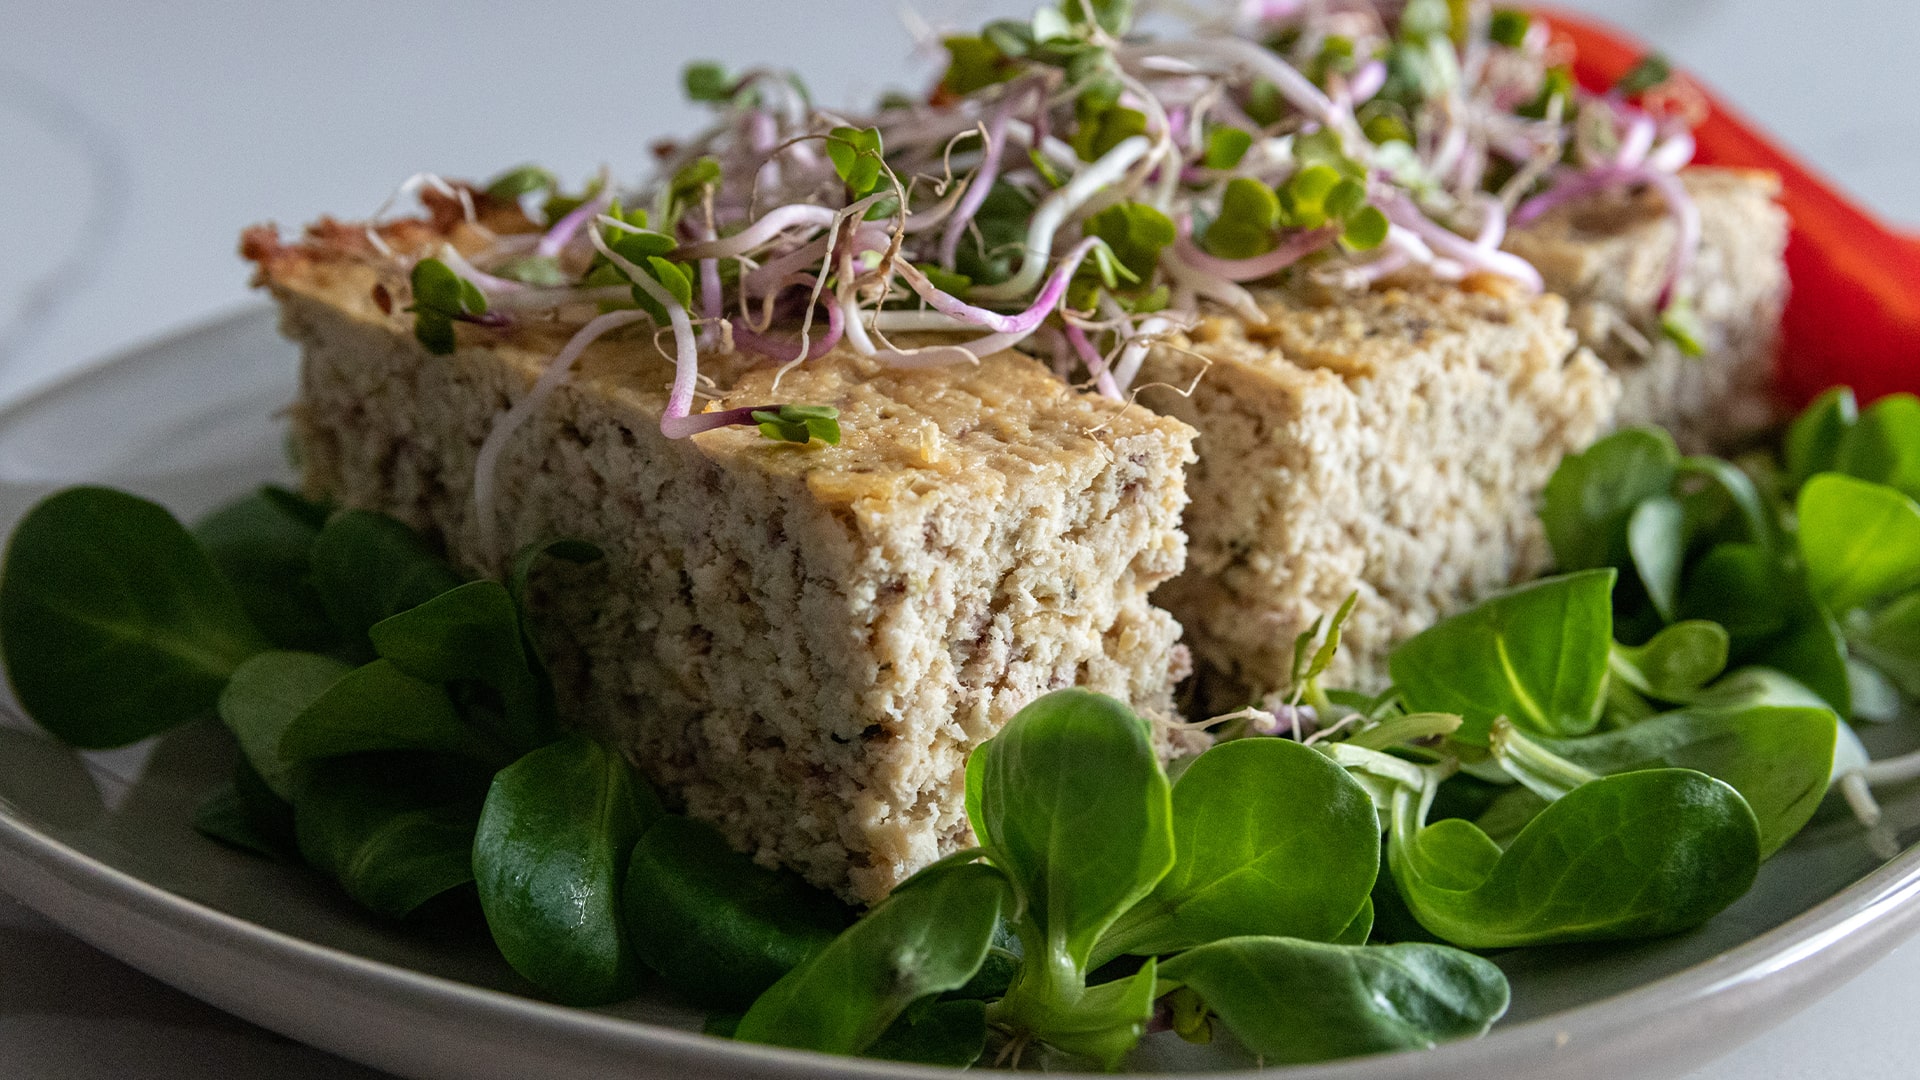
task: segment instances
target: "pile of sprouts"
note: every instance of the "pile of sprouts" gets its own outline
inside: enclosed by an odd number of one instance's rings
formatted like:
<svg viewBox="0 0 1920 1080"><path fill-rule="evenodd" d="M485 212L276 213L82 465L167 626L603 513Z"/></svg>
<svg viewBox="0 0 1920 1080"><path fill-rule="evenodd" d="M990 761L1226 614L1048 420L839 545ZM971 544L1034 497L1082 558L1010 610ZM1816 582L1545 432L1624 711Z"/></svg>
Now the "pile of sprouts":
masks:
<svg viewBox="0 0 1920 1080"><path fill-rule="evenodd" d="M1696 349L1682 283L1699 240L1698 214L1676 176L1694 152L1683 109L1659 108L1668 73L1653 57L1606 95L1578 90L1546 24L1482 0L1248 0L1230 18L1158 40L1131 32L1132 0L1063 0L1032 15L937 41L949 64L930 96L891 96L869 112L823 109L789 73L694 64L684 75L688 94L713 108L716 122L697 138L663 146L653 179L621 192L604 174L572 194L541 168L516 168L481 190L415 177L473 213L478 199L517 201L539 229L500 237L466 258L448 246L410 263L417 334L430 349L452 350L456 322L503 330L526 318L576 329L534 388L498 423L481 456L481 495L508 434L564 380L572 363L594 339L641 323L677 365L660 427L672 439L731 424L758 424L770 438L837 440L831 409L788 404L706 411L696 407L701 354L747 352L780 364L800 364L840 347L903 368L963 364L1014 347L1047 359L1063 378L1121 400L1135 383L1150 346L1214 306L1257 324L1266 320L1249 287L1298 280L1356 290L1391 277L1497 275L1528 291L1542 287L1536 268L1501 248L1508 229L1600 191L1650 188L1663 196L1678 230L1662 291L1663 326L1683 348Z"/></svg>

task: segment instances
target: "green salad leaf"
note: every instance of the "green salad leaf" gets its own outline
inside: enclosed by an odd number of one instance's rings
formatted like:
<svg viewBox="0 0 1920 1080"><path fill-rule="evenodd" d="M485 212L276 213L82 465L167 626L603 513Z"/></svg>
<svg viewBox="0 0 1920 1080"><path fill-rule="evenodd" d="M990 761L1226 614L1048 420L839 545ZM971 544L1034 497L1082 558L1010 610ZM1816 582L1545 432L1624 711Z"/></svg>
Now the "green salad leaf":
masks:
<svg viewBox="0 0 1920 1080"><path fill-rule="evenodd" d="M670 984L702 1004L718 1007L745 1007L789 971L818 953L853 922L854 914L834 898L808 885L791 872L769 870L731 849L713 827L678 815L667 815L647 829L632 852L622 900L629 937L641 959Z"/></svg>
<svg viewBox="0 0 1920 1080"><path fill-rule="evenodd" d="M737 1039L834 1053L859 1054L875 1043L914 1002L966 985L986 958L1002 909L1014 903L1006 877L995 868L981 863L949 863L928 868L901 886L823 949L779 979L747 1011L735 1033Z"/></svg>
<svg viewBox="0 0 1920 1080"><path fill-rule="evenodd" d="M487 793L472 846L472 866L482 908L495 942L514 969L552 998L569 1004L601 1004L625 998L637 988L637 964L626 933L619 892L638 838L660 812L651 790L635 778L624 757L577 734L530 753L498 773Z"/></svg>
<svg viewBox="0 0 1920 1080"><path fill-rule="evenodd" d="M1526 731L1549 735L1577 735L1591 730L1598 723L1611 643L1611 593L1616 575L1612 569L1596 569L1544 579L1498 595L1429 628L1400 645L1390 656L1390 669L1408 710L1459 714L1465 723L1453 736L1461 742L1482 746L1494 717L1506 716Z"/></svg>
<svg viewBox="0 0 1920 1080"><path fill-rule="evenodd" d="M1372 798L1343 769L1310 747L1282 739L1244 739L1216 745L1197 758L1173 786L1172 805L1176 857L1172 868L1148 896L1127 911L1102 939L1094 961L1120 953L1163 954L1224 938L1254 934L1332 941L1354 923L1372 888L1380 858L1379 825Z"/></svg>
<svg viewBox="0 0 1920 1080"><path fill-rule="evenodd" d="M1175 985L1192 990L1241 1043L1268 1064L1296 1064L1369 1054L1430 1047L1441 1041L1480 1035L1508 1008L1508 981L1493 963L1457 949L1431 944L1355 945L1327 944L1280 937L1233 937L1194 948L1164 962L1159 970L1163 990Z"/></svg>
<svg viewBox="0 0 1920 1080"><path fill-rule="evenodd" d="M148 500L103 487L75 487L53 494L36 505L18 525L8 543L0 581L0 646L14 694L37 723L69 745L91 749L126 745L211 713L226 681L245 659L268 648L235 592L190 533L167 510Z"/></svg>

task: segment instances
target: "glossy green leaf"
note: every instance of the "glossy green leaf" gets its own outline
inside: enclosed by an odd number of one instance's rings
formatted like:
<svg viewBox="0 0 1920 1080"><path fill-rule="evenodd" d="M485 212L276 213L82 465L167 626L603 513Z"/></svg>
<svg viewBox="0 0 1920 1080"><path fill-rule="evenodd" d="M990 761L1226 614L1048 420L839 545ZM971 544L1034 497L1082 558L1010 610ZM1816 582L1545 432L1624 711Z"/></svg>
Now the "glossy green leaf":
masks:
<svg viewBox="0 0 1920 1080"><path fill-rule="evenodd" d="M1612 635L1611 594L1616 572L1604 568L1549 578L1499 594L1420 633L1397 648L1390 657L1391 673L1409 711L1455 713L1465 720L1453 737L1468 744L1483 745L1490 721L1503 714L1525 730L1550 735L1577 735L1592 729L1598 721Z"/></svg>
<svg viewBox="0 0 1920 1080"><path fill-rule="evenodd" d="M866 1048L863 1056L885 1060L960 1068L973 1064L984 1051L987 1033L986 1004L977 1000L922 1000L901 1016L877 1039Z"/></svg>
<svg viewBox="0 0 1920 1080"><path fill-rule="evenodd" d="M1451 818L1423 827L1418 814L1419 792L1402 787L1393 796L1389 860L1400 895L1423 926L1446 941L1466 948L1494 948L1562 942L1651 938L1697 926L1739 898L1752 885L1760 860L1760 831L1753 812L1733 787L1696 771L1663 768L1605 776L1573 789L1530 820L1504 852L1471 823Z"/></svg>
<svg viewBox="0 0 1920 1080"><path fill-rule="evenodd" d="M269 646L250 621L234 591L190 534L163 507L132 495L100 487L74 487L49 496L27 513L10 538L0 579L0 646L14 693L29 715L48 731L74 747L97 748L129 744L210 712L223 685L240 663Z"/></svg>
<svg viewBox="0 0 1920 1080"><path fill-rule="evenodd" d="M1819 474L1807 482L1798 497L1799 545L1813 593L1834 612L1842 613L1920 586L1920 503L1890 487L1838 474Z"/></svg>
<svg viewBox="0 0 1920 1080"><path fill-rule="evenodd" d="M1920 398L1910 393L1896 393L1881 398L1859 414L1857 422L1846 431L1836 454L1835 468L1853 476L1892 487L1913 499L1920 499Z"/></svg>
<svg viewBox="0 0 1920 1080"><path fill-rule="evenodd" d="M234 848L274 860L293 863L300 862L295 830L294 812L290 802L270 789L244 755L236 760L233 781L197 807L193 821L195 829L203 835Z"/></svg>
<svg viewBox="0 0 1920 1080"><path fill-rule="evenodd" d="M1445 1041L1482 1035L1507 1009L1510 989L1502 972L1489 961L1441 944L1333 945L1276 937L1237 937L1202 946L1165 961L1160 968L1162 981L1190 987L1245 1047L1267 1064L1298 1064L1432 1046Z"/></svg>
<svg viewBox="0 0 1920 1080"><path fill-rule="evenodd" d="M995 1023L1032 1034L1059 1050L1089 1059L1108 1071L1116 1071L1122 1058L1137 1045L1153 1015L1157 989L1157 962L1150 957L1138 971L1127 977L1054 995L1046 999L1010 997L988 1007L988 1018ZM1016 1000L1028 1007L1038 1002L1040 1007L1008 1008Z"/></svg>
<svg viewBox="0 0 1920 1080"><path fill-rule="evenodd" d="M1787 628L1792 599L1778 588L1781 575L1777 560L1757 543L1724 543L1715 545L1697 560L1687 573L1676 614L1685 621L1711 621L1722 626L1732 639L1731 648L1737 653Z"/></svg>
<svg viewBox="0 0 1920 1080"><path fill-rule="evenodd" d="M281 756L281 738L294 721L327 691L353 670L351 666L329 657L309 653L272 651L256 655L239 666L217 700L217 710L222 720L237 739L246 758L266 786L279 798L290 801L294 793L293 765Z"/></svg>
<svg viewBox="0 0 1920 1080"><path fill-rule="evenodd" d="M790 971L753 1003L734 1034L740 1040L855 1055L869 1049L915 1001L966 985L987 955L1002 908L1013 904L1007 880L999 870L984 863L958 863L931 868L910 879L809 960Z"/></svg>
<svg viewBox="0 0 1920 1080"><path fill-rule="evenodd" d="M1840 458L1841 447L1849 431L1858 420L1857 404L1851 388L1833 387L1822 393L1791 423L1784 441L1784 455L1789 484L1794 487L1802 485L1816 473L1834 469Z"/></svg>
<svg viewBox="0 0 1920 1080"><path fill-rule="evenodd" d="M1611 774L1660 767L1691 769L1724 781L1742 795L1758 821L1761 858L1768 858L1803 828L1825 795L1833 767L1839 719L1830 708L1760 706L1735 710L1697 708L1663 715L1616 731L1568 740L1537 738L1533 740L1550 752L1596 773Z"/></svg>
<svg viewBox="0 0 1920 1080"><path fill-rule="evenodd" d="M1627 532L1628 549L1634 569L1660 617L1669 621L1675 618L1685 556L1684 512L1680 502L1670 496L1658 496L1641 502L1630 515Z"/></svg>
<svg viewBox="0 0 1920 1080"><path fill-rule="evenodd" d="M325 509L284 490L268 487L219 509L193 527L193 533L219 572L231 583L244 609L266 638L279 648L324 652L338 644L339 637L310 581L310 548L325 518Z"/></svg>
<svg viewBox="0 0 1920 1080"><path fill-rule="evenodd" d="M731 849L712 827L679 815L663 816L643 834L632 854L622 898L628 934L640 958L677 990L711 1007L745 1007L791 969L818 953L853 921L853 913L835 898L805 883L790 871L774 871Z"/></svg>
<svg viewBox="0 0 1920 1080"><path fill-rule="evenodd" d="M380 659L354 669L337 679L284 727L277 746L282 763L291 764L356 753L405 750L440 752L469 758L481 764L497 767L513 759L509 751L465 722L444 688L409 675L388 660Z"/></svg>
<svg viewBox="0 0 1920 1080"><path fill-rule="evenodd" d="M1825 606L1814 600L1805 581L1795 572L1779 576L1771 587L1788 606L1783 631L1736 655L1740 663L1778 669L1813 690L1844 718L1852 715L1851 690L1847 667L1847 645L1839 624Z"/></svg>
<svg viewBox="0 0 1920 1080"><path fill-rule="evenodd" d="M374 624L461 585L465 580L427 547L419 535L395 519L369 511L351 510L336 513L316 537L311 550L312 578L322 603L337 627L356 645L370 649L366 634Z"/></svg>
<svg viewBox="0 0 1920 1080"><path fill-rule="evenodd" d="M1605 437L1584 452L1564 458L1545 489L1541 519L1561 570L1627 565L1627 527L1634 510L1646 500L1668 494L1675 481L1680 456L1670 436L1658 429L1630 428Z"/></svg>
<svg viewBox="0 0 1920 1080"><path fill-rule="evenodd" d="M368 635L377 653L402 672L429 683L442 684L465 680L486 685L498 694L504 712L503 737L513 751L523 753L551 740L555 733L536 670L525 643L516 604L505 586L487 579L461 585L372 626Z"/></svg>
<svg viewBox="0 0 1920 1080"><path fill-rule="evenodd" d="M1854 648L1896 683L1910 697L1920 698L1920 590L1898 598L1869 617L1852 638Z"/></svg>
<svg viewBox="0 0 1920 1080"><path fill-rule="evenodd" d="M1648 697L1666 702L1687 702L1725 670L1730 648L1729 634L1719 624L1704 620L1690 620L1671 624L1642 646L1614 645L1610 666L1612 675Z"/></svg>
<svg viewBox="0 0 1920 1080"><path fill-rule="evenodd" d="M637 963L626 938L619 894L635 844L645 827L660 815L656 800L620 755L578 734L528 754L496 775L485 801L473 847L473 864L481 905L496 944L513 968L553 999L572 1004L599 1004L629 996L636 987Z"/></svg>
<svg viewBox="0 0 1920 1080"><path fill-rule="evenodd" d="M313 867L337 879L351 898L368 909L393 919L402 917L430 899L473 879L473 840L486 774L467 763L420 754L370 754L327 759L302 771L294 800L295 824L301 853Z"/></svg>
<svg viewBox="0 0 1920 1080"><path fill-rule="evenodd" d="M1341 767L1310 747L1282 739L1243 739L1216 745L1196 759L1172 788L1175 860L1173 867L1146 898L1127 911L1102 940L1093 963L1121 953L1164 954L1223 938L1254 934L1326 941L1342 933L1368 898L1380 862L1379 824L1372 799Z"/></svg>
<svg viewBox="0 0 1920 1080"><path fill-rule="evenodd" d="M1018 712L1000 733L974 750L967 769L967 812L975 834L1012 881L1029 918L1045 937L1048 951L1059 950L1083 971L1096 941L1119 916L1150 892L1174 861L1170 789L1153 750L1146 723L1116 700L1078 688L1049 693Z"/></svg>

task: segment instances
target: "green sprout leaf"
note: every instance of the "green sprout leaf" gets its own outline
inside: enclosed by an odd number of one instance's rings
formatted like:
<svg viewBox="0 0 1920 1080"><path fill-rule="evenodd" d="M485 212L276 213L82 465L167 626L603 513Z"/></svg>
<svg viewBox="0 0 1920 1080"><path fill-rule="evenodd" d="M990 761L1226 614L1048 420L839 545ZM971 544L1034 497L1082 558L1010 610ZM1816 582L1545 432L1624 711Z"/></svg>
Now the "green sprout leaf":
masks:
<svg viewBox="0 0 1920 1080"><path fill-rule="evenodd" d="M1205 168L1217 170L1229 170L1238 165L1252 145L1253 135L1239 128L1221 126L1211 129L1208 133L1202 163Z"/></svg>
<svg viewBox="0 0 1920 1080"><path fill-rule="evenodd" d="M1514 9L1497 9L1492 14L1489 26L1489 38L1492 42L1511 48L1519 48L1524 42L1525 37L1531 25L1531 18L1527 12Z"/></svg>
<svg viewBox="0 0 1920 1080"><path fill-rule="evenodd" d="M559 186L559 179L550 171L534 164L527 164L502 172L487 183L485 191L490 198L503 201L516 201L531 194L544 194L557 190Z"/></svg>
<svg viewBox="0 0 1920 1080"><path fill-rule="evenodd" d="M1671 66L1663 55L1656 53L1649 53L1644 56L1623 76L1616 82L1615 89L1624 95L1631 96L1642 94L1667 82L1672 76Z"/></svg>
<svg viewBox="0 0 1920 1080"><path fill-rule="evenodd" d="M1346 219L1340 242L1351 251L1362 252L1373 250L1385 242L1389 233L1389 223L1385 213L1370 204L1361 207Z"/></svg>
<svg viewBox="0 0 1920 1080"><path fill-rule="evenodd" d="M1260 181L1249 177L1237 177L1229 181L1223 193L1220 213L1208 227L1201 240L1201 246L1210 253L1225 259L1247 259L1263 254L1275 248L1274 232L1282 221L1281 204L1273 189Z"/></svg>
<svg viewBox="0 0 1920 1080"><path fill-rule="evenodd" d="M1704 340L1705 327L1689 302L1682 298L1673 301L1661 312L1659 322L1660 329L1664 337L1675 344L1683 355L1696 358L1703 355L1706 348Z"/></svg>
<svg viewBox="0 0 1920 1080"><path fill-rule="evenodd" d="M755 410L750 414L764 438L806 445L815 438L829 445L838 445L841 437L837 408L833 406L785 404L774 410Z"/></svg>
<svg viewBox="0 0 1920 1080"><path fill-rule="evenodd" d="M716 103L730 101L734 91L734 83L722 66L715 62L703 61L688 64L683 71L683 85L687 96L691 101Z"/></svg>
<svg viewBox="0 0 1920 1080"><path fill-rule="evenodd" d="M949 65L941 83L949 93L964 97L984 88L1013 78L1019 69L994 43L983 37L971 36L949 36L942 41L949 55Z"/></svg>
<svg viewBox="0 0 1920 1080"><path fill-rule="evenodd" d="M879 184L884 161L881 136L877 128L836 127L830 133L825 147L837 174L846 184L853 198L861 198L871 193Z"/></svg>
<svg viewBox="0 0 1920 1080"><path fill-rule="evenodd" d="M1070 140L1071 144L1082 159L1089 162L1097 160L1128 138L1145 133L1147 125L1145 114L1137 110L1115 105L1096 112L1085 118Z"/></svg>
<svg viewBox="0 0 1920 1080"><path fill-rule="evenodd" d="M488 305L485 295L471 282L460 277L440 259L426 258L415 264L410 279L414 300L405 310L415 314L415 336L431 353L444 355L453 351L455 344L452 328L453 321L487 313Z"/></svg>
<svg viewBox="0 0 1920 1080"><path fill-rule="evenodd" d="M1176 240L1177 230L1171 219L1154 207L1141 203L1127 202L1111 206L1090 218L1085 225L1087 234L1103 240L1122 266L1137 280L1149 280L1157 265L1161 252Z"/></svg>

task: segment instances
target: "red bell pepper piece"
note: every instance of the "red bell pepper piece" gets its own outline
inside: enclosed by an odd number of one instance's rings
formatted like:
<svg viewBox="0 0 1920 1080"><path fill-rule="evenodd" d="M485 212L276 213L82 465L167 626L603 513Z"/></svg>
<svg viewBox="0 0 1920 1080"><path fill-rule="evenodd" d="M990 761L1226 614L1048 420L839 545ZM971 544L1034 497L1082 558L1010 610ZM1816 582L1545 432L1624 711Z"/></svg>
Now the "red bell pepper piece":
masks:
<svg viewBox="0 0 1920 1080"><path fill-rule="evenodd" d="M1694 131L1697 163L1768 170L1781 177L1781 201L1793 224L1785 256L1792 290L1783 320L1783 344L1777 382L1782 395L1797 407L1830 385L1851 385L1862 402L1896 391L1920 392L1920 236L1896 231L1856 203L1729 106L1702 88L1707 117ZM1575 48L1574 79L1592 92L1607 92L1649 52L1647 46L1587 17L1554 9L1538 10L1556 35Z"/></svg>

